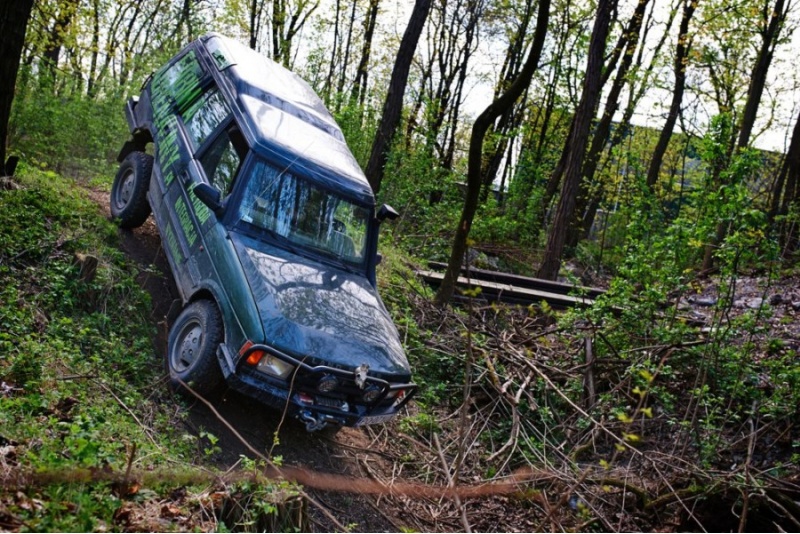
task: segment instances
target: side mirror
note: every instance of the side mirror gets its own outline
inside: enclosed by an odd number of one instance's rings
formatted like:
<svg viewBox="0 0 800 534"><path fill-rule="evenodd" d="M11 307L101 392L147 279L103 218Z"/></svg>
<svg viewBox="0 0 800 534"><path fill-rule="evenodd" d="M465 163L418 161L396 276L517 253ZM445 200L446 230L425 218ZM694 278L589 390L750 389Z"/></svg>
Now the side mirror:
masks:
<svg viewBox="0 0 800 534"><path fill-rule="evenodd" d="M198 183L193 189L193 191L200 201L208 207L217 215L221 215L223 208L220 191L211 185L204 183Z"/></svg>
<svg viewBox="0 0 800 534"><path fill-rule="evenodd" d="M383 256L381 253L377 253L376 256L376 260L375 264L378 265L382 262L383 258Z"/></svg>
<svg viewBox="0 0 800 534"><path fill-rule="evenodd" d="M380 222L387 220L394 220L399 217L399 213L393 208L387 204L383 204L378 210L376 216L377 220Z"/></svg>

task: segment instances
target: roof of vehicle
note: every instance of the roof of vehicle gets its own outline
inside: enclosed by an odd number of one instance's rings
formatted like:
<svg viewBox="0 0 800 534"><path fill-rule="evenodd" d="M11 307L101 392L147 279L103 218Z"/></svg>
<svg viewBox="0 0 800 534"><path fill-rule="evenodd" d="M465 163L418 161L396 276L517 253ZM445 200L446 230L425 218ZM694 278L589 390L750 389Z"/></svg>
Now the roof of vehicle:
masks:
<svg viewBox="0 0 800 534"><path fill-rule="evenodd" d="M333 189L345 192L369 204L374 204L374 197L366 177L344 141L344 137L333 117L311 87L299 76L253 50L231 39L212 33L201 38L220 71L232 84L241 113L239 117L253 138L253 149L278 164L303 168L299 173Z"/></svg>

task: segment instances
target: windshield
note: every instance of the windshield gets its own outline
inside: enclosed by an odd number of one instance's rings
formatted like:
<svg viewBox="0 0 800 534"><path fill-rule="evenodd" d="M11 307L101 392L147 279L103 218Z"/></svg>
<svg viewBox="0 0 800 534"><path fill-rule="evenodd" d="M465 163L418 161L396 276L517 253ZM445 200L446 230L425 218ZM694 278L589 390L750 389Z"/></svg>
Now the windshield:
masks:
<svg viewBox="0 0 800 534"><path fill-rule="evenodd" d="M247 183L238 214L240 220L283 237L293 244L311 249L361 267L365 256L366 238L369 209L354 204L286 171L282 171L268 162L257 160L246 179Z"/></svg>

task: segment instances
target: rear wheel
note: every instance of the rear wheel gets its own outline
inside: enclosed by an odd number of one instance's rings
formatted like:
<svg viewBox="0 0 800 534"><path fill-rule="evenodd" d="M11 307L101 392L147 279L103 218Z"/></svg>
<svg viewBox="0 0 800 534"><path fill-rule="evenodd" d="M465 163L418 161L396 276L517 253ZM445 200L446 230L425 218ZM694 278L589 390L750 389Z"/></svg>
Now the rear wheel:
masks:
<svg viewBox="0 0 800 534"><path fill-rule="evenodd" d="M118 220L119 227L126 228L137 228L143 224L151 212L151 208L146 198L153 165L153 157L138 150L129 154L120 165L119 169L113 183L110 196L110 207L111 215Z"/></svg>
<svg viewBox="0 0 800 534"><path fill-rule="evenodd" d="M202 298L187 305L178 317L170 330L168 338L167 363L171 384L178 390L182 390L181 381L197 393L204 396L212 395L218 391L224 379L216 355L219 346L223 340L223 322L215 303Z"/></svg>

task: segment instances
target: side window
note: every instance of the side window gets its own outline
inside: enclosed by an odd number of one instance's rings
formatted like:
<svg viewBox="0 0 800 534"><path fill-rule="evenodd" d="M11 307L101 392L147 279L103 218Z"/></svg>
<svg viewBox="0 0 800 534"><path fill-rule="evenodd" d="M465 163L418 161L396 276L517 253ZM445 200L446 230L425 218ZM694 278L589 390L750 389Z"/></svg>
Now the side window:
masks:
<svg viewBox="0 0 800 534"><path fill-rule="evenodd" d="M151 87L152 93L152 103L155 123L160 134L165 134L168 125L174 118L174 111L181 113L191 107L201 93L209 78L204 72L193 49L189 49L185 54L169 66L161 69L154 75Z"/></svg>
<svg viewBox="0 0 800 534"><path fill-rule="evenodd" d="M218 90L210 90L193 104L184 114L184 122L189 136L192 141L195 152L231 113L228 107Z"/></svg>
<svg viewBox="0 0 800 534"><path fill-rule="evenodd" d="M208 148L204 152L200 158L200 162L210 183L222 192L223 196L228 195L231 191L234 179L246 151L243 137L235 126L221 132Z"/></svg>

